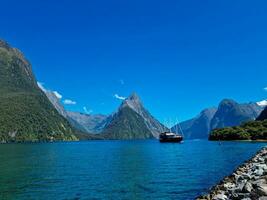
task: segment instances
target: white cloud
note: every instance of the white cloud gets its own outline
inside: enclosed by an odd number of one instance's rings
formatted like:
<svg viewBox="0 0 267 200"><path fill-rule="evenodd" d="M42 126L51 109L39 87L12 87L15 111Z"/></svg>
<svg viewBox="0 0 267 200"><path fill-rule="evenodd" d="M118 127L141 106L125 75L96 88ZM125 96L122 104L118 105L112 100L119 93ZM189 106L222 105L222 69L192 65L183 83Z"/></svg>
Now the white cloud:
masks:
<svg viewBox="0 0 267 200"><path fill-rule="evenodd" d="M83 108L83 109L86 114L90 114L94 111L90 109L88 110L86 106L85 105Z"/></svg>
<svg viewBox="0 0 267 200"><path fill-rule="evenodd" d="M76 105L78 103L69 99L66 99L62 102L66 105Z"/></svg>
<svg viewBox="0 0 267 200"><path fill-rule="evenodd" d="M44 83L38 82L37 83L38 87L44 92L45 92L45 93L49 91L50 92L52 92L44 87ZM53 93L58 99L62 99L63 96L58 92L57 91L53 91Z"/></svg>
<svg viewBox="0 0 267 200"><path fill-rule="evenodd" d="M257 105L264 107L267 106L267 100L262 100L264 101L257 102Z"/></svg>
<svg viewBox="0 0 267 200"><path fill-rule="evenodd" d="M56 91L53 91L54 95L59 99L62 99L62 95Z"/></svg>
<svg viewBox="0 0 267 200"><path fill-rule="evenodd" d="M38 82L37 83L38 87L44 92L46 92L47 91L44 86L44 83Z"/></svg>
<svg viewBox="0 0 267 200"><path fill-rule="evenodd" d="M125 100L127 98L122 96L121 96L117 94L116 95L115 93L114 98L121 100Z"/></svg>
<svg viewBox="0 0 267 200"><path fill-rule="evenodd" d="M38 87L44 92L46 93L49 92L53 92L53 93L57 98L61 100L63 98L63 94L62 96L58 91L55 91L49 90L44 87L44 83L40 82L37 82ZM66 99L62 102L66 105L76 105L77 103L78 102L68 99Z"/></svg>
<svg viewBox="0 0 267 200"><path fill-rule="evenodd" d="M265 87L264 90L267 91L267 87Z"/></svg>

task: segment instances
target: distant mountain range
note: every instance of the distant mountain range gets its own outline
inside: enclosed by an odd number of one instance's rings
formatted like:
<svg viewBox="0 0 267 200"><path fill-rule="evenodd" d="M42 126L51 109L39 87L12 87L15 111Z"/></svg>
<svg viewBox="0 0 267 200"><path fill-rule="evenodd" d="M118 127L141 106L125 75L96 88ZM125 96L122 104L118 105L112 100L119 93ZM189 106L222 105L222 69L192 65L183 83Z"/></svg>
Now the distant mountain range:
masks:
<svg viewBox="0 0 267 200"><path fill-rule="evenodd" d="M137 94L133 94L125 100L122 103L116 112L110 115L90 115L82 113L65 111L63 107L52 92L48 92L47 95L50 100L55 106L56 109L77 129L83 132L97 134L104 139L136 139L157 138L161 132L168 131L168 129L157 120L146 110ZM236 126L248 121L254 120L258 117L265 107L264 101L256 103L250 103L240 104L230 99L225 99L219 104L218 108L209 108L204 110L197 116L192 119L183 122L175 126L170 130L177 133L184 134L185 139L208 139L210 132L214 129Z"/></svg>
<svg viewBox="0 0 267 200"><path fill-rule="evenodd" d="M185 121L179 124L183 132L186 139L207 139L210 133L213 129L236 126L248 121L254 120L257 118L264 108L264 105L258 103L254 103L240 104L234 101L235 100L225 99L219 104L218 108L210 108L203 111L196 117L190 120ZM172 128L173 132L182 133L177 125Z"/></svg>
<svg viewBox="0 0 267 200"><path fill-rule="evenodd" d="M88 133L99 134L102 132L105 127L110 121L110 116L103 115L101 114L91 115L83 113L67 111L68 118L73 120L77 122L81 127L80 129L77 125L73 124L75 127L83 131L84 130Z"/></svg>
<svg viewBox="0 0 267 200"><path fill-rule="evenodd" d="M0 40L0 142L22 142L45 141L68 140L77 140L74 129L73 129L68 121L61 115L57 111L47 98L45 94L39 89L30 64L20 51L12 47L4 41Z"/></svg>
<svg viewBox="0 0 267 200"><path fill-rule="evenodd" d="M59 100L56 96L52 91L44 90L47 96L59 113L63 116L77 129L83 132L90 133L97 134L99 138L106 139L141 139L158 138L160 133L163 131L167 131L167 128L163 125L150 114L144 107L140 99L136 93L134 93L129 97L125 100L121 104L117 111L108 116L99 114L100 115L90 115L82 113L76 112L65 111Z"/></svg>
<svg viewBox="0 0 267 200"><path fill-rule="evenodd" d="M64 107L61 103L59 98L57 97L53 91L47 90L42 86L39 85L40 89L44 92L49 100L53 105L54 107L58 112L61 115L66 119L67 119L72 126L73 127L77 130L84 133L88 132L86 128L80 123L76 120L74 119L70 116L70 112L66 111Z"/></svg>
<svg viewBox="0 0 267 200"><path fill-rule="evenodd" d="M120 106L115 112L110 115L90 115L82 113L66 111L55 93L41 87L37 83L30 64L20 51L12 47L4 41L0 40L0 142L23 142L46 141L89 139L141 139L158 138L160 133L169 130L150 114L141 101L138 95L134 93L122 102ZM256 103L240 104L232 100L226 99L221 102L217 108L209 108L204 110L197 116L192 119L183 122L179 125L174 126L172 130L181 134L180 126L186 139L195 139L208 138L210 132L214 129L233 126L237 126L245 122L256 119L260 121L267 118L267 110L262 111L267 104L267 100ZM265 126L265 122L260 125Z"/></svg>

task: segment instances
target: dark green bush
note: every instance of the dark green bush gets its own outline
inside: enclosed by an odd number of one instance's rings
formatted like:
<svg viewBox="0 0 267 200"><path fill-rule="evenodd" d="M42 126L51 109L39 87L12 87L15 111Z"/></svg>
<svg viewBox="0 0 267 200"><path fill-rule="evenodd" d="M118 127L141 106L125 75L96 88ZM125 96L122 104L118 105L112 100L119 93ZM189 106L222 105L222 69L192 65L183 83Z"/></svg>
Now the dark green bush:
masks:
<svg viewBox="0 0 267 200"><path fill-rule="evenodd" d="M209 137L210 140L267 140L267 120L263 120L265 121L252 121L245 123L240 126L223 128L221 129L216 129L212 131Z"/></svg>

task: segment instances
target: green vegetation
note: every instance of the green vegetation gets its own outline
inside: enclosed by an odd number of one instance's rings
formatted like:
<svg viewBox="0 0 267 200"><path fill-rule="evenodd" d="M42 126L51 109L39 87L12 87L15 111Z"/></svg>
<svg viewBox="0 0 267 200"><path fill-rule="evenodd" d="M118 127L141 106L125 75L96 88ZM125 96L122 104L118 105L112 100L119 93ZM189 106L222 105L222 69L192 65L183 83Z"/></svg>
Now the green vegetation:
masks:
<svg viewBox="0 0 267 200"><path fill-rule="evenodd" d="M74 133L74 131L68 121L60 115L49 101L46 96L38 87L29 63L18 50L11 48L4 42L0 40L0 142L25 142L48 141L78 140Z"/></svg>
<svg viewBox="0 0 267 200"><path fill-rule="evenodd" d="M103 137L105 138L112 139L122 139L120 140L127 139L144 139L153 138L152 134L147 127L145 123L143 118L137 113L130 108L128 107L122 107L124 108L120 108L119 112L114 116L113 120L106 128L103 133Z"/></svg>
<svg viewBox="0 0 267 200"><path fill-rule="evenodd" d="M243 124L240 126L230 127L219 129L215 129L210 135L209 139L212 140L267 140L267 120L263 120L265 121L255 121L247 122Z"/></svg>

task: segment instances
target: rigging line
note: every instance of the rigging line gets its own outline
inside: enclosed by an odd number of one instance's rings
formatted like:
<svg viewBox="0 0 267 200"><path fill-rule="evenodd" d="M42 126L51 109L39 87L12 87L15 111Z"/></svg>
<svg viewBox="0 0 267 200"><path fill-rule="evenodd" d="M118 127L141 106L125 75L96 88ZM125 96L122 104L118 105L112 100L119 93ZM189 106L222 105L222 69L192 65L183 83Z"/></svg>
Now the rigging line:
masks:
<svg viewBox="0 0 267 200"><path fill-rule="evenodd" d="M176 119L178 122L178 124L177 124L180 130L183 137L184 137L184 134L182 129L180 125L179 119L177 117Z"/></svg>

